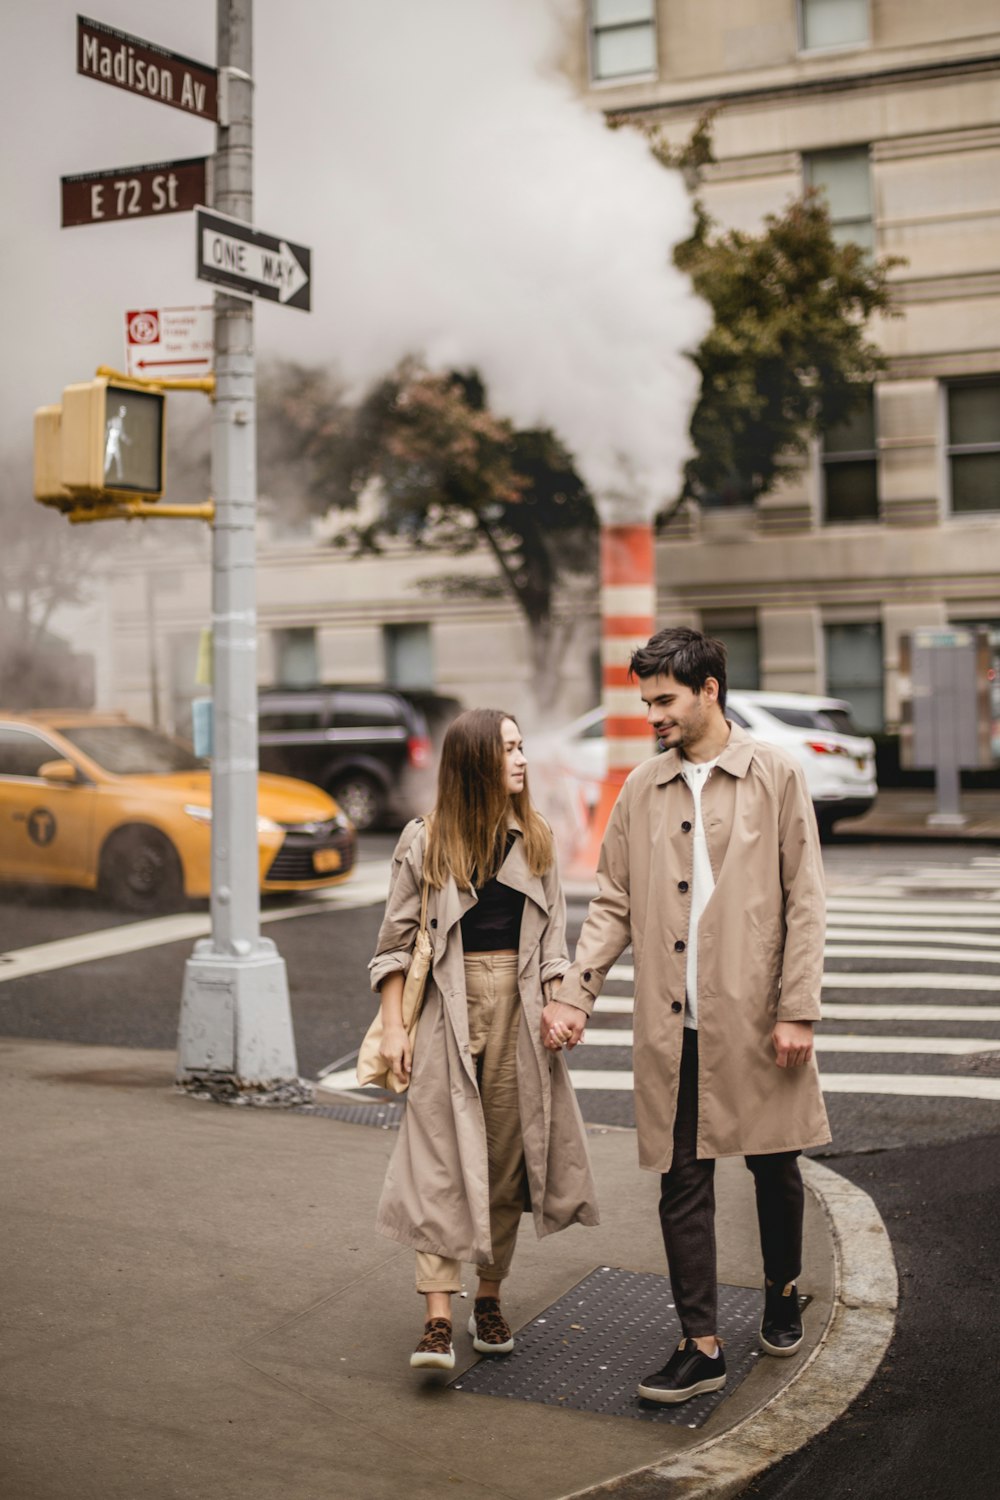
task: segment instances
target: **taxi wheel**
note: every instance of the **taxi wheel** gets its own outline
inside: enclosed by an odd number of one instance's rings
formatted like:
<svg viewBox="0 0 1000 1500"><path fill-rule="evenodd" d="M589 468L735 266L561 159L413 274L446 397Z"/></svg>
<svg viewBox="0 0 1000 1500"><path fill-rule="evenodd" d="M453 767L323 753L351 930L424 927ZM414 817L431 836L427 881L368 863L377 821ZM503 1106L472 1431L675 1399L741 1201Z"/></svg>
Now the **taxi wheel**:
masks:
<svg viewBox="0 0 1000 1500"><path fill-rule="evenodd" d="M165 835L153 828L137 826L120 830L111 836L102 852L100 888L114 905L133 912L148 912L178 907L183 900L183 876L180 861L174 846Z"/></svg>
<svg viewBox="0 0 1000 1500"><path fill-rule="evenodd" d="M331 795L359 832L372 828L380 819L383 809L383 791L372 778L362 773L351 773L332 783L329 789Z"/></svg>

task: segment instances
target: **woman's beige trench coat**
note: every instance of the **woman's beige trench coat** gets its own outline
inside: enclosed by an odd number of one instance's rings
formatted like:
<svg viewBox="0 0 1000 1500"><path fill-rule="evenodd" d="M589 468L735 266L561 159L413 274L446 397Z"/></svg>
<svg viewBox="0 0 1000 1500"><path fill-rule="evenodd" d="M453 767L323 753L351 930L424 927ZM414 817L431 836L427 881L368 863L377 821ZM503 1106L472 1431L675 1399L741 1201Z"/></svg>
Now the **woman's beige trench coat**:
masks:
<svg viewBox="0 0 1000 1500"><path fill-rule="evenodd" d="M801 768L781 749L755 741L736 725L702 793L702 813L715 887L698 925L698 1157L705 1158L800 1149L829 1141L830 1134L815 1061L803 1067L777 1068L770 1036L776 1020L819 1020L825 929L824 879L816 822ZM627 779L610 818L597 872L599 886L558 998L590 1013L611 966L631 940L634 958L634 1082L640 1165L659 1172L670 1170L683 1029L691 890L693 882L693 795L683 778L681 754L673 749L642 764Z"/></svg>
<svg viewBox="0 0 1000 1500"><path fill-rule="evenodd" d="M383 1234L419 1250L482 1265L492 1263L486 1134L469 1038L460 919L477 902L474 891L460 891L451 878L441 890L430 887L427 917L433 945L432 967L416 1034L407 1106L379 1204L376 1227ZM496 878L526 895L520 933L518 980L522 1011L516 1044L519 1100L531 1210L539 1238L576 1222L593 1226L598 1218L583 1124L563 1053L549 1053L541 1043L542 984L566 971L565 904L555 866L542 877L532 875L525 860L520 829L512 822L515 840ZM407 970L419 920L425 828L419 819L405 828L395 851L392 882L375 955L369 967L374 991L391 972Z"/></svg>

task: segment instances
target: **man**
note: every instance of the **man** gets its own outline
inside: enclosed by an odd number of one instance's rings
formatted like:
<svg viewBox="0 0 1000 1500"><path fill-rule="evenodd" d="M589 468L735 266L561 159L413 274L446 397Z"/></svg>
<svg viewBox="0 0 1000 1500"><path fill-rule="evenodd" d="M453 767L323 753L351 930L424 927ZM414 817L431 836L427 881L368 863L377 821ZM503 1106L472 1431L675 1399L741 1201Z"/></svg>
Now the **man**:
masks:
<svg viewBox="0 0 1000 1500"><path fill-rule="evenodd" d="M670 1405L725 1385L725 1358L718 1336L714 1211L714 1159L741 1153L754 1177L765 1283L759 1339L765 1353L793 1355L803 1337L798 1301L804 1195L797 1159L801 1149L831 1139L813 1053L813 1023L819 1019L825 920L822 862L815 818L801 769L783 750L758 742L725 718L726 662L724 645L690 629L661 630L631 656L630 668L663 751L628 776L609 820L598 867L598 889L581 932L574 964L542 1016L543 1041L553 1050L579 1042L609 969L631 941L635 974L634 1027L635 1108L640 1165L661 1174L660 1217L672 1289L683 1337L665 1366L637 1387L644 1398Z"/></svg>

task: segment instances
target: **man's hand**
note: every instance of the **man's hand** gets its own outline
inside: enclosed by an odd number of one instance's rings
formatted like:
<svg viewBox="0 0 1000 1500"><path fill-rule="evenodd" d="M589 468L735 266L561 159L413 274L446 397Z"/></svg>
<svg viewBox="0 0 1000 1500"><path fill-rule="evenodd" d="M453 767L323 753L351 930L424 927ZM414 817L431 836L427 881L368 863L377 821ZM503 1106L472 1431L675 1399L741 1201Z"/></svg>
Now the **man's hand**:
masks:
<svg viewBox="0 0 1000 1500"><path fill-rule="evenodd" d="M543 1008L541 1026L541 1038L544 1046L551 1051L559 1051L565 1046L571 1049L577 1045L583 1038L588 1018L586 1013L577 1007L553 999Z"/></svg>
<svg viewBox="0 0 1000 1500"><path fill-rule="evenodd" d="M773 1029L772 1038L777 1066L784 1068L789 1067L804 1066L812 1059L814 1047L813 1023L798 1021L778 1021Z"/></svg>

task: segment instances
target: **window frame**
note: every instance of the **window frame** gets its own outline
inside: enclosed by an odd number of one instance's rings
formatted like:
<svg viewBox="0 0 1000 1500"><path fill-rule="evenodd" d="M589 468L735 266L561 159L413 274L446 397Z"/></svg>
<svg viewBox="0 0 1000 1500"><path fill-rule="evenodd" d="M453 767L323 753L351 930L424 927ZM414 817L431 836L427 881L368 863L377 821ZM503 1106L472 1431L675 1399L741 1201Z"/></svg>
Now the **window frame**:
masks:
<svg viewBox="0 0 1000 1500"><path fill-rule="evenodd" d="M600 25L597 21L595 0L587 0L587 58L589 85L593 88L610 88L657 80L659 76L658 19L656 0L650 0L650 16L648 21ZM596 72L597 49L596 41L599 34L647 27L651 28L654 60L652 69L630 73L620 73L608 76L598 76Z"/></svg>
<svg viewBox="0 0 1000 1500"><path fill-rule="evenodd" d="M873 382L870 387L872 410L873 445L871 449L847 450L835 453L827 453L825 433L821 436L817 445L819 478L820 525L824 526L856 526L880 523L883 519L879 441L878 406L877 385ZM873 515L854 518L830 518L828 511L827 469L841 464L854 463L869 462L874 466L876 510Z"/></svg>
<svg viewBox="0 0 1000 1500"><path fill-rule="evenodd" d="M878 251L878 231L872 169L872 147L869 141L806 151L801 152L802 177L804 189L823 193L830 215L830 223L836 239L837 229L844 225L863 224L870 226L871 236L870 247L855 239L850 241L874 257ZM863 152L867 169L868 201L868 214L866 218L851 217L838 219L834 215L828 192L812 180L813 165L819 158L844 157L853 154L860 159Z"/></svg>
<svg viewBox="0 0 1000 1500"><path fill-rule="evenodd" d="M1000 500L994 510L958 510L954 506L953 458L978 454L1000 454L1000 436L995 442L957 445L951 442L950 393L953 389L980 386L994 386L1000 392L1000 372L993 374L940 380L941 429L942 433L941 456L943 467L943 479L942 490L945 500L947 518L963 521L980 517L996 517L1000 512Z"/></svg>
<svg viewBox="0 0 1000 1500"><path fill-rule="evenodd" d="M796 0L797 50L798 55L810 58L820 57L867 49L872 47L872 15L871 0L866 0L866 38L860 41L840 42L822 46L809 46L806 42L805 12L809 0Z"/></svg>

